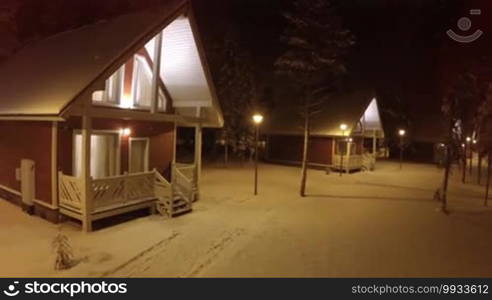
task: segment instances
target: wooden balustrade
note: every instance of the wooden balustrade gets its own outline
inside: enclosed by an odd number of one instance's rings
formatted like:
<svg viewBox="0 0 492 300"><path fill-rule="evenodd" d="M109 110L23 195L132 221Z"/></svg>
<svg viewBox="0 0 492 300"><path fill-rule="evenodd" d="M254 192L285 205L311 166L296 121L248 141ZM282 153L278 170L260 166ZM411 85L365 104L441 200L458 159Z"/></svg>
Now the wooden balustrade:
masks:
<svg viewBox="0 0 492 300"><path fill-rule="evenodd" d="M123 204L132 201L155 197L154 192L155 172L147 172L149 173L128 174L112 177L92 180L93 194L93 206L95 210L105 207L119 204Z"/></svg>
<svg viewBox="0 0 492 300"><path fill-rule="evenodd" d="M59 172L58 180L59 190L59 205L68 209L79 211L82 209L82 205L84 200L84 186L82 180L79 178L74 177L65 175L61 172Z"/></svg>

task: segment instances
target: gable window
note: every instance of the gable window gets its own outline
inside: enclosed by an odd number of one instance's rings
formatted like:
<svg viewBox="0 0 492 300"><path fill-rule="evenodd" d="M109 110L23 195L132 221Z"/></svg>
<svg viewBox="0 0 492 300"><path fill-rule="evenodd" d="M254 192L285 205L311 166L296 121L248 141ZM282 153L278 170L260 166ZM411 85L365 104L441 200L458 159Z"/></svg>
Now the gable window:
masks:
<svg viewBox="0 0 492 300"><path fill-rule="evenodd" d="M104 104L119 105L123 102L121 99L123 94L124 84L124 77L125 67L123 66L118 70L106 80L105 85L105 89L103 90L95 91L92 96L92 100L96 103Z"/></svg>
<svg viewBox="0 0 492 300"><path fill-rule="evenodd" d="M110 103L115 104L119 104L121 97L123 93L124 81L124 66L123 66L115 72L106 82L106 86L104 94L104 101Z"/></svg>
<svg viewBox="0 0 492 300"><path fill-rule="evenodd" d="M151 106L152 88L152 77L153 73L150 67L143 57L139 55L135 55L135 59L133 79L133 89L134 107L143 107L147 108Z"/></svg>

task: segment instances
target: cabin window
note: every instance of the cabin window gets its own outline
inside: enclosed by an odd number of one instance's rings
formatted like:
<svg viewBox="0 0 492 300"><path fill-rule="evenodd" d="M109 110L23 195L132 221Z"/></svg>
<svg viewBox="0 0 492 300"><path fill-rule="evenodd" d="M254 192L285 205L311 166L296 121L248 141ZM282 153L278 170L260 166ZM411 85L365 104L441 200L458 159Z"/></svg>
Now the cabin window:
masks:
<svg viewBox="0 0 492 300"><path fill-rule="evenodd" d="M110 77L106 82L106 86L104 96L104 101L110 103L115 104L119 104L120 102L121 95L123 94L124 80L124 66L123 66Z"/></svg>
<svg viewBox="0 0 492 300"><path fill-rule="evenodd" d="M152 87L152 77L153 73L150 67L143 57L136 55L135 59L133 83L134 99L134 105L137 107L151 107Z"/></svg>
<svg viewBox="0 0 492 300"><path fill-rule="evenodd" d="M133 104L135 107L146 108L150 108L152 101L152 85L153 71L151 67L144 57L137 55L135 57L135 61L133 79ZM158 109L164 112L165 108L166 98L162 88L159 87L158 102Z"/></svg>
<svg viewBox="0 0 492 300"><path fill-rule="evenodd" d="M347 145L348 143L344 141L338 141L335 153L337 155L347 155ZM353 155L360 154L360 145L357 143L356 142L352 142L350 146L350 155Z"/></svg>
<svg viewBox="0 0 492 300"><path fill-rule="evenodd" d="M91 158L90 164L91 168L90 174L94 179L108 177L118 175L118 167L119 155L118 146L119 136L115 133L98 133L91 136L91 148L90 152ZM73 174L76 178L82 176L82 135L78 133L74 135L73 166Z"/></svg>

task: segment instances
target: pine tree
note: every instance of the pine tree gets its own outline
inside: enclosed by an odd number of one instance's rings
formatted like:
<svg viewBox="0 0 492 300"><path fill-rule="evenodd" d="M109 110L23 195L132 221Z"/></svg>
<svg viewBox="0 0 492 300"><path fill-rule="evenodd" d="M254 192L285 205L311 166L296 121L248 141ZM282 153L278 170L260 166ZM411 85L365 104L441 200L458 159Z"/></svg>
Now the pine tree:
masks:
<svg viewBox="0 0 492 300"><path fill-rule="evenodd" d="M56 256L55 263L55 270L63 270L71 268L73 265L73 254L68 237L60 232L59 232L52 242L52 246Z"/></svg>
<svg viewBox="0 0 492 300"><path fill-rule="evenodd" d="M300 195L304 197L306 188L310 129L312 115L318 112L327 92L333 88L334 84L346 71L344 57L354 42L354 37L350 32L342 27L341 18L337 17L334 8L328 0L294 0L291 12L284 14L287 24L282 40L286 45L286 51L276 60L275 65L278 73L284 75L293 83L300 94L300 113L304 120L304 139L300 191Z"/></svg>
<svg viewBox="0 0 492 300"><path fill-rule="evenodd" d="M233 152L243 158L245 150L250 148L253 134L253 129L251 123L251 117L255 110L259 110L258 92L254 66L251 57L247 51L238 43L238 39L234 33L230 32L226 36L223 44L218 47L222 57L223 64L219 73L218 87L219 99L221 99L224 117L224 127L222 133L222 139L225 143L225 161L227 161L229 147L233 148Z"/></svg>

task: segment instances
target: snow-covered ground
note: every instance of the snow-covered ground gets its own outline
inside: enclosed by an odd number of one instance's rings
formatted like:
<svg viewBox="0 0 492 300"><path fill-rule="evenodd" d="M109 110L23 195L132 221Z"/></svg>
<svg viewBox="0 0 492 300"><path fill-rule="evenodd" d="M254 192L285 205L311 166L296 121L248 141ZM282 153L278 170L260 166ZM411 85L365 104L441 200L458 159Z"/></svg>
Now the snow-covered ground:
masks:
<svg viewBox="0 0 492 300"><path fill-rule="evenodd" d="M87 234L70 225L63 225L61 230L70 237L79 264L69 271L53 272L53 256L50 251L50 243L59 228L40 219L22 214L18 208L0 200L0 240L0 254L1 276L85 276L140 277L183 276L214 277L271 276L292 277L303 276L344 277L387 276L392 277L413 276L492 276L492 209L483 207L484 188L473 183L460 184L460 172L455 171L450 188L450 214L446 215L438 211L439 204L433 200L434 192L442 180L442 171L431 165L405 164L402 171L395 162L380 162L376 171L339 176L336 172L327 175L324 171L310 170L308 180L308 197L298 197L299 168L264 164L260 166L259 196L253 197L253 174L251 166L223 168L219 166L205 167L202 178L202 199L195 204L193 213L174 219L167 219L156 216L142 218Z"/></svg>

